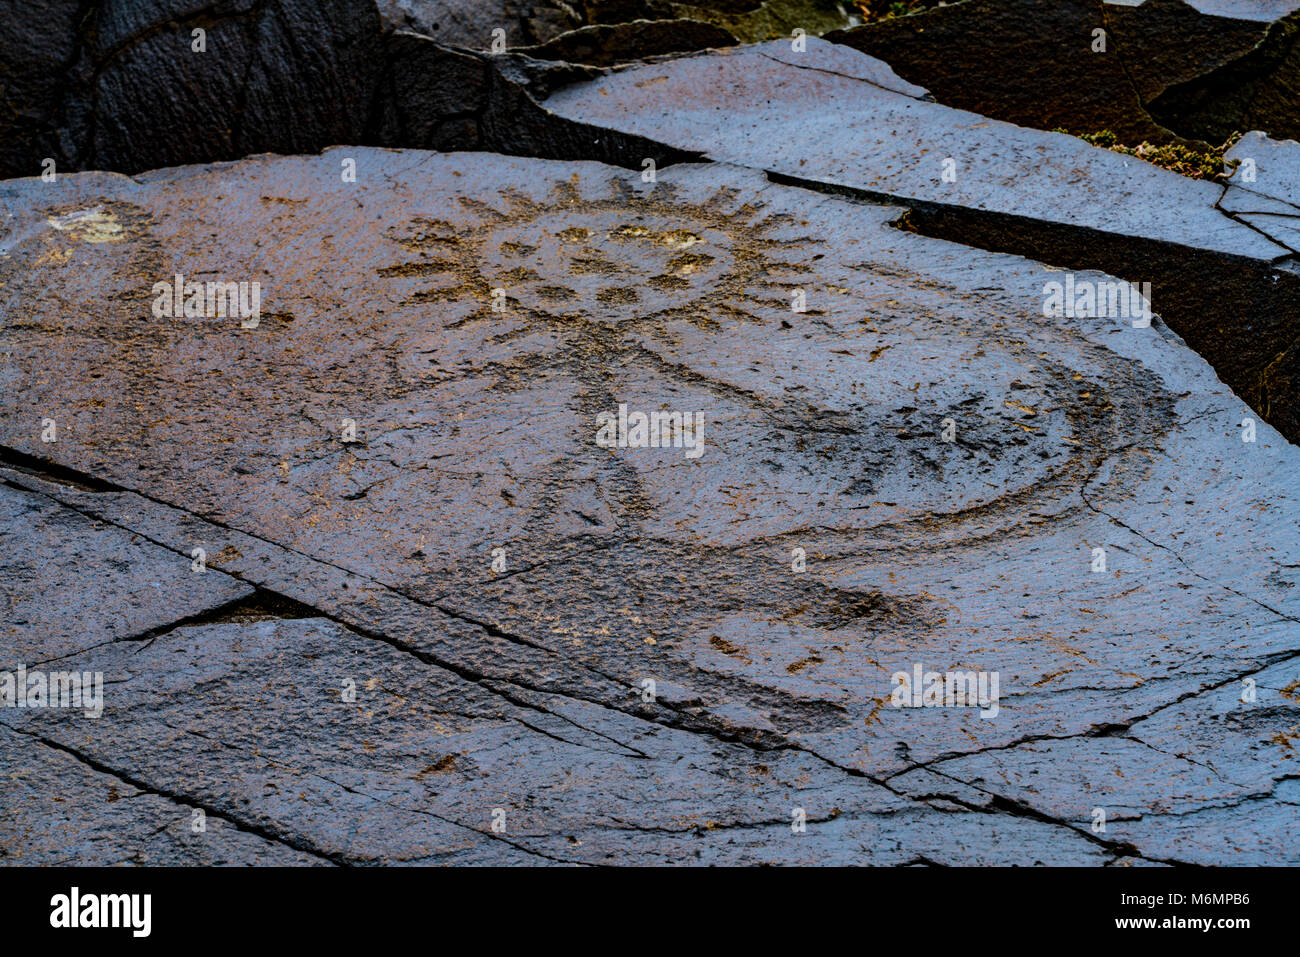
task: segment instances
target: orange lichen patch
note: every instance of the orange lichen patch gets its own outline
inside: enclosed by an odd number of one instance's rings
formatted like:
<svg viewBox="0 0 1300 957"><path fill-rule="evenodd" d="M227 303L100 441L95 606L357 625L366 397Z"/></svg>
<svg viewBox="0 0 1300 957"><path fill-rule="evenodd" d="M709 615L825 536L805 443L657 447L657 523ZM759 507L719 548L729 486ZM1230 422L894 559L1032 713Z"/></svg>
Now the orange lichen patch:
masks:
<svg viewBox="0 0 1300 957"><path fill-rule="evenodd" d="M741 648L731 643L720 637L715 635L710 637L710 645L717 650L729 656L740 658L748 662L750 659L747 653Z"/></svg>
<svg viewBox="0 0 1300 957"><path fill-rule="evenodd" d="M1268 739L1270 743L1276 744L1284 748L1289 756L1295 757L1297 753L1294 742L1300 739L1300 725L1287 732L1278 732Z"/></svg>
<svg viewBox="0 0 1300 957"><path fill-rule="evenodd" d="M815 653L806 658L795 662L787 666L786 671L789 674L797 674L806 668L815 665L823 663L825 660Z"/></svg>
<svg viewBox="0 0 1300 957"><path fill-rule="evenodd" d="M426 767L415 775L415 779L419 780L430 774L444 773L455 769L458 756L455 754L447 754L432 764Z"/></svg>

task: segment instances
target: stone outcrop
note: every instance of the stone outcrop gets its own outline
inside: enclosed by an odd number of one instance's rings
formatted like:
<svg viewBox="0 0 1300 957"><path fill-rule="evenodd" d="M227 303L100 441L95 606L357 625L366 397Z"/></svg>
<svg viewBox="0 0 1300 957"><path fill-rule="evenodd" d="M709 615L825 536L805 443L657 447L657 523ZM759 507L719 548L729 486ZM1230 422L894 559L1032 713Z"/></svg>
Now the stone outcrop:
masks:
<svg viewBox="0 0 1300 957"><path fill-rule="evenodd" d="M1023 0L851 5L820 0L326 0L58 0L0 22L0 230L0 864L568 864L1195 865L1296 864L1300 707L1300 146L1295 141L1297 0ZM1227 162L1192 179L1056 128L1201 152Z"/></svg>
<svg viewBox="0 0 1300 957"><path fill-rule="evenodd" d="M102 575L85 584L77 640L34 626L22 630L24 663L104 673L103 717L68 710L0 709L5 778L53 763L77 769L77 845L97 860L463 863L1292 863L1300 585L1296 448L1260 420L1166 324L1044 315L1045 285L1064 274L1027 259L900 230L908 207L772 182L765 172L722 160L641 173L595 163L352 148L126 176L100 173L9 182L0 196L0 293L6 538L22 556L5 587L19 608L78 581L61 555L84 555L187 596L169 628L108 598L131 586ZM177 276L261 282L261 316L248 328L235 316L161 316L156 284ZM982 707L894 707L895 675L923 671L998 675L999 696ZM600 416L618 409L702 414L704 424L675 447L620 447L598 442ZM42 837L53 814L33 796L7 806L5 828L28 862L57 859ZM151 796L129 810L166 827L139 845L113 830L105 789ZM184 829L197 808L215 825L202 835Z"/></svg>

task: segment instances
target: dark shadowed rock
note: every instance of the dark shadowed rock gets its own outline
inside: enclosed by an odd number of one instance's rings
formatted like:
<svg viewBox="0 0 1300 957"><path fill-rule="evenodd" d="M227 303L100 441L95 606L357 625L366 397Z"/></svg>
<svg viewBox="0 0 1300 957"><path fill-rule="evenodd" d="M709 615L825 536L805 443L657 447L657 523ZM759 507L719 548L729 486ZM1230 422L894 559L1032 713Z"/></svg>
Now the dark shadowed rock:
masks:
<svg viewBox="0 0 1300 957"><path fill-rule="evenodd" d="M192 161L235 158L253 152L311 152L328 143L355 140L364 126L379 84L383 55L380 21L372 4L363 0L236 2L214 10L206 3L192 2L175 11L161 5L120 0L105 5L87 28L63 103L71 165L131 171ZM205 29L207 52L194 52L192 30Z"/></svg>
<svg viewBox="0 0 1300 957"><path fill-rule="evenodd" d="M597 24L569 32L538 46L520 48L517 52L536 58L605 66L652 56L734 46L737 42L734 36L719 27L690 20L660 20L656 21L636 21L624 24Z"/></svg>
<svg viewBox="0 0 1300 957"><path fill-rule="evenodd" d="M1297 105L1300 82L1300 13L1293 13L1271 25L1258 45L1244 55L1225 63L1214 70L1171 87L1150 103L1150 112L1168 126L1213 142L1222 142L1233 133L1244 130L1261 130L1278 139L1300 137L1300 110Z"/></svg>
<svg viewBox="0 0 1300 957"><path fill-rule="evenodd" d="M364 128L383 62L380 19L371 0L327 0L323 2L226 0L215 4L193 0L111 0L54 16L22 20L7 17L0 38L0 83L20 123L0 139L0 172L7 176L39 174L47 157L63 170L98 166L133 171L177 162L234 158L255 150L314 151L331 142L354 140ZM42 55L29 58L33 43Z"/></svg>
<svg viewBox="0 0 1300 957"><path fill-rule="evenodd" d="M441 44L471 50L487 51L492 47L495 31L501 31L501 38L508 47L530 46L543 43L584 25L585 21L575 5L555 0L379 0L378 5L381 14L387 21L431 38Z"/></svg>
<svg viewBox="0 0 1300 957"><path fill-rule="evenodd" d="M828 34L828 38L885 60L904 78L927 87L944 104L1026 126L1082 132L1113 131L1122 143L1165 143L1184 138L1220 144L1235 130L1250 128L1273 129L1276 135L1290 135L1292 117L1269 112L1276 123L1262 124L1247 100L1270 83L1288 85L1289 67L1275 77L1279 56L1255 50L1280 30L1290 36L1291 26L1273 25L1259 14L1230 15L1208 6L1201 10L1180 0L1147 0L1139 5L1107 3L1097 0L968 0ZM1257 79L1243 91L1239 76L1246 69ZM1190 88L1209 92L1191 96Z"/></svg>
<svg viewBox="0 0 1300 957"><path fill-rule="evenodd" d="M124 177L94 174L9 183L0 213L0 353L8 355L0 443L38 461L4 479L183 555L207 541L213 569L315 614L179 627L143 648L110 643L75 658L120 679L102 717L0 709L0 721L182 805L204 806L266 838L330 861L803 862L1246 861L1281 843L1289 811L1285 695L1237 707L1244 677L1285 691L1300 650L1300 453L1263 422L1243 441L1249 410L1166 325L1044 315L1045 285L1063 274L1034 261L898 230L906 208L774 183L761 171L721 163L660 168L656 182L601 164L353 148ZM155 286L179 274L263 283L261 322L154 316ZM1000 675L999 708L893 708L893 675L915 668ZM596 417L619 406L704 415L701 449L602 447ZM1202 815L1202 828L1131 826L1136 814ZM1233 781L1203 783L1196 763L1217 747ZM45 415L67 424L66 438L44 445L29 424ZM1099 835L1088 824L1099 795L1121 823ZM772 83L810 74L872 86L843 73L785 68ZM1259 842L1241 848L1231 834L1258 815ZM706 127L709 111L683 99L682 116ZM357 183L338 180L340 157L356 159ZM1243 227L1224 217L1203 248ZM354 676L357 699L344 707L341 678ZM736 127L761 137L754 115L738 114ZM791 833L793 809L806 810L808 832ZM920 109L945 108L872 87ZM1194 721L1196 741L1171 744Z"/></svg>
<svg viewBox="0 0 1300 957"><path fill-rule="evenodd" d="M10 7L0 19L0 176L35 175L41 172L40 159L64 155L56 118L59 111L67 72L72 67L77 47L77 33L83 7L81 0L49 0L37 14L33 8L20 15L16 6Z"/></svg>
<svg viewBox="0 0 1300 957"><path fill-rule="evenodd" d="M663 165L695 158L690 154L638 137L592 127L552 114L537 104L534 95L544 95L551 86L588 78L591 70L566 64L551 64L520 56L489 57L440 47L415 34L397 33L387 38L390 94L376 107L370 139L385 145L407 144L433 150L488 150L561 159L592 159L638 169L646 158Z"/></svg>
<svg viewBox="0 0 1300 957"><path fill-rule="evenodd" d="M1117 52L1093 53L1093 30L1106 28L1101 0L970 0L827 34L827 38L888 62L903 78L926 87L941 103L1024 126L1051 129L1061 127L1077 131L1112 130L1126 142L1163 141L1170 136L1144 113Z"/></svg>
<svg viewBox="0 0 1300 957"><path fill-rule="evenodd" d="M1207 14L1182 0L1147 0L1139 6L1126 7L1103 4L1104 23L1117 56L1140 104L1147 106L1172 87L1197 79L1247 54L1263 40L1269 28L1269 22ZM1185 136L1200 136L1176 126L1171 128ZM1217 144L1226 139L1231 130L1212 141Z"/></svg>
<svg viewBox="0 0 1300 957"><path fill-rule="evenodd" d="M189 162L228 160L260 152L305 153L343 142L442 149L489 149L557 158L584 158L625 164L649 155L665 163L675 158L641 143L630 146L620 137L600 136L551 117L535 103L530 90L546 91L545 76L582 77L582 70L454 49L406 29L403 21L382 17L372 0L277 0L220 4L115 0L95 7L79 19L70 15L17 26L37 35L37 58L30 57L24 31L0 32L0 79L8 109L0 114L0 176L37 175L50 169L108 169L130 173ZM684 44L723 45L716 29L685 25L671 31L651 27L646 40L668 51ZM193 30L203 30L204 52L196 52Z"/></svg>

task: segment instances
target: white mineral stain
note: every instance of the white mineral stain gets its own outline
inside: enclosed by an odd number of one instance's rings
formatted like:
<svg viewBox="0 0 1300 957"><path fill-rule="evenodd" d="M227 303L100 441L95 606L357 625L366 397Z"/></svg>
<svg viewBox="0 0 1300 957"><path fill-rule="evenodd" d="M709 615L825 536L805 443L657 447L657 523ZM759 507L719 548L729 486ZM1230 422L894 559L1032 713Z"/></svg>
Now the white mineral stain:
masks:
<svg viewBox="0 0 1300 957"><path fill-rule="evenodd" d="M73 238L89 243L117 242L126 238L125 230L111 211L105 211L100 205L90 209L74 212L48 219L49 225L59 232L69 233Z"/></svg>

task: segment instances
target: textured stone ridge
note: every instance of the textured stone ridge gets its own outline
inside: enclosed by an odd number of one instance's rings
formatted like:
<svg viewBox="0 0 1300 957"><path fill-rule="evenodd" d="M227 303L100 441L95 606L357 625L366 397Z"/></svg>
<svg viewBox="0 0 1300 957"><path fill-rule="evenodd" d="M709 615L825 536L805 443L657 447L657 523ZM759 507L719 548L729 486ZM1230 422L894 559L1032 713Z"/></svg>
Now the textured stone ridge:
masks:
<svg viewBox="0 0 1300 957"><path fill-rule="evenodd" d="M104 715L0 707L0 776L21 786L0 808L3 860L385 863L1298 863L1294 840L1300 660L1300 453L1244 404L1166 324L1044 316L1044 287L1060 270L901 229L909 208L773 182L762 170L720 162L660 168L657 181L603 164L347 147L308 157L267 157L125 177L101 173L12 181L0 189L0 498L9 606L33 607L57 577L84 584L73 622L16 621L22 651L105 676ZM154 285L180 275L262 283L261 319L156 317ZM892 676L914 668L998 674L998 710L891 707ZM703 451L597 445L597 416L618 408L704 414ZM69 780L70 807L40 801L43 774ZM357 182L340 180L342 159L356 160ZM44 835L57 825L73 837L56 847ZM147 593L119 611L121 589Z"/></svg>

